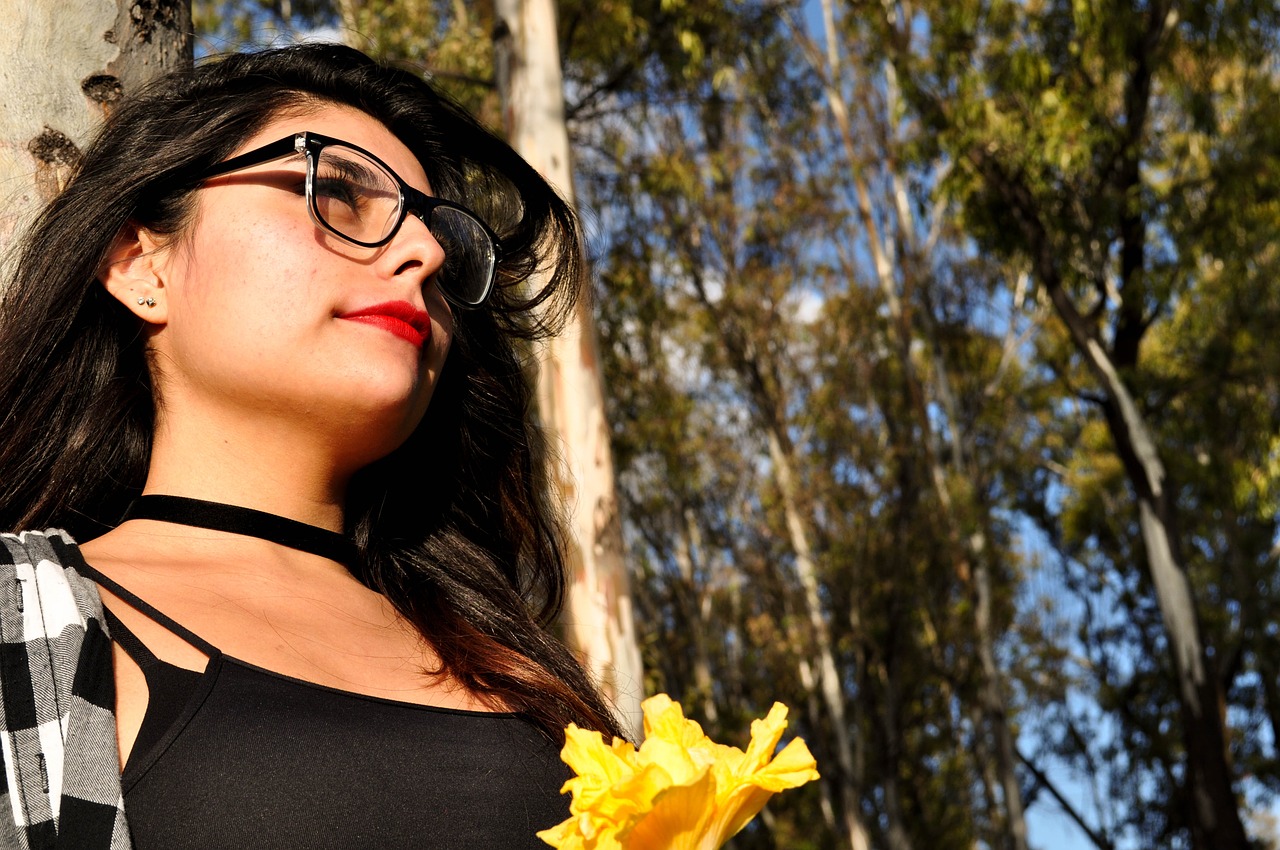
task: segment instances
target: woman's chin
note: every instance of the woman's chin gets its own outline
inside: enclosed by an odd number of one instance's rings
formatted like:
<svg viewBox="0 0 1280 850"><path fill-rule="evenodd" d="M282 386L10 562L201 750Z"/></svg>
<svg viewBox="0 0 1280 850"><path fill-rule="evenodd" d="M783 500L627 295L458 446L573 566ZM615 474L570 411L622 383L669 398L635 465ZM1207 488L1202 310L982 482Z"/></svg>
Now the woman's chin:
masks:
<svg viewBox="0 0 1280 850"><path fill-rule="evenodd" d="M342 417L345 421L335 427L333 437L336 446L343 447L339 452L350 460L343 466L350 466L353 471L389 455L405 443L421 422L426 409L425 401L414 401L366 407L356 410L348 409L349 417Z"/></svg>

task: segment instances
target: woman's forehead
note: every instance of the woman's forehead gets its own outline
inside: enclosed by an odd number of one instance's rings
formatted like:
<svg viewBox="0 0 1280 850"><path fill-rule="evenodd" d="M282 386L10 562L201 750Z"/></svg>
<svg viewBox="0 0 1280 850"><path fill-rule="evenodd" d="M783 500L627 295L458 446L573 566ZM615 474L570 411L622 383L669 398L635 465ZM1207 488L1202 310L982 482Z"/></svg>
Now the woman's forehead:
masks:
<svg viewBox="0 0 1280 850"><path fill-rule="evenodd" d="M241 145L235 153L242 153L290 134L308 131L342 140L371 152L389 166L408 184L422 191L430 193L429 181L421 164L410 150L382 123L368 114L353 108L336 104L321 104L301 110L288 111L274 117Z"/></svg>

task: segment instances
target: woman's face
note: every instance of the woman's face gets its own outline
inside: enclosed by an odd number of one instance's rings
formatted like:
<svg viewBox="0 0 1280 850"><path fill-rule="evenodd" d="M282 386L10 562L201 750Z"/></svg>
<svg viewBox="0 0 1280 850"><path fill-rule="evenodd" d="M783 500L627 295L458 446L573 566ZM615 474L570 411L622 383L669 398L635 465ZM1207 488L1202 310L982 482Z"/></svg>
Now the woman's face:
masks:
<svg viewBox="0 0 1280 850"><path fill-rule="evenodd" d="M151 346L156 364L163 416L181 415L184 408L246 418L257 426L271 422L314 431L333 445L341 464L353 470L389 453L406 439L423 416L445 360L454 326L449 308L431 279L443 261L443 251L421 220L410 214L390 243L374 249L349 244L319 227L310 217L303 189L305 157L293 155L208 180L197 193L195 214L189 232L158 252L156 272L163 288L154 307L136 306L135 311L152 322ZM292 133L309 131L347 141L376 155L408 184L430 195L431 187L416 157L379 122L356 110L330 104L298 117L278 117L244 142L233 155L249 151Z"/></svg>

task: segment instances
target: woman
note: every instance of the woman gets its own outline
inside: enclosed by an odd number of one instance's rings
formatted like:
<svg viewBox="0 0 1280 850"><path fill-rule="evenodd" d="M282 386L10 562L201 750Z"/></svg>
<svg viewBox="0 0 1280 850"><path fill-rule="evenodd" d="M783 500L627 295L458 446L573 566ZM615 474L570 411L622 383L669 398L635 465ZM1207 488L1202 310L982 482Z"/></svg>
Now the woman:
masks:
<svg viewBox="0 0 1280 850"><path fill-rule="evenodd" d="M554 513L542 498L539 438L526 417L531 397L521 365L522 343L550 331L573 299L579 276L576 223L567 207L521 158L421 80L337 45L308 45L225 58L159 81L113 114L70 183L24 238L0 312L0 527L66 530L3 536L0 570L0 694L4 711L7 807L0 800L0 845L95 847L542 847L533 834L567 816L558 752L566 723L622 734L575 659L546 631L564 592ZM537 267L549 270L549 283L534 291L525 282Z"/></svg>

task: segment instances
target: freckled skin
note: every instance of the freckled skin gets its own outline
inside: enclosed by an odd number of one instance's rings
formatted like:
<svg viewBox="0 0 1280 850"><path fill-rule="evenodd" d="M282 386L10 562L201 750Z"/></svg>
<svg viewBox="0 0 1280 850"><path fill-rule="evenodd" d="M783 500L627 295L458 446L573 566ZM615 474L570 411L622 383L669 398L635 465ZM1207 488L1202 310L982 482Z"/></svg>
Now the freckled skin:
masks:
<svg viewBox="0 0 1280 850"><path fill-rule="evenodd" d="M315 226L299 190L305 162L299 155L212 179L198 194L197 220L189 241L165 252L162 265L167 297L165 322L154 329L151 344L161 365L161 390L166 410L180 416L186 404L205 417L215 411L218 419L282 422L311 433L328 431L340 438L354 430L361 435L343 463L348 473L389 452L405 439L423 415L446 355L453 327L448 306L428 280L443 260L441 249L419 219L409 216L391 244L373 250L348 244ZM424 172L409 150L378 122L354 110L331 106L309 115L273 120L238 149L237 154L296 131L309 130L349 141L375 153L412 186L430 191ZM401 300L431 314L431 336L420 351L403 338L378 327L337 318L365 306Z"/></svg>
<svg viewBox="0 0 1280 850"><path fill-rule="evenodd" d="M301 187L306 164L298 155L211 179L198 191L192 229L168 244L140 230L122 238L104 272L106 289L144 321L161 403L144 492L184 495L263 510L335 530L342 529L346 485L352 473L398 447L423 418L454 332L451 311L431 280L443 261L442 249L420 220L410 215L388 245L374 249L350 245L313 223ZM81 547L91 564L234 658L304 680L389 699L475 710L495 708L448 677L425 677L422 671L439 669L439 657L383 596L359 583L343 565L258 539L146 520L130 520ZM424 171L409 150L379 123L359 111L329 105L303 115L273 119L234 153L242 153L295 132L310 131L342 139L374 153L410 185L430 193ZM140 669L116 646L117 730L123 765L142 720L149 695ZM105 592L106 603L162 660L200 670L206 661L198 650ZM381 324L341 318L389 302L407 302L412 321L425 310L431 325L421 345Z"/></svg>

